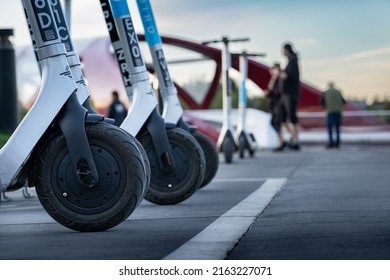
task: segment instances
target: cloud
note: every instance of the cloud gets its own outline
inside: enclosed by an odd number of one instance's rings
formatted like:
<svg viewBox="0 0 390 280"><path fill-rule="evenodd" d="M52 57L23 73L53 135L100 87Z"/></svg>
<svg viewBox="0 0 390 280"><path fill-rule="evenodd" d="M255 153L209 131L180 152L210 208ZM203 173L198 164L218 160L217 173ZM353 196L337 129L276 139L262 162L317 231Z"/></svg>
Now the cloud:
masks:
<svg viewBox="0 0 390 280"><path fill-rule="evenodd" d="M363 97L369 99L378 95L390 97L390 81L388 77L390 73L390 46L380 48L370 49L349 54L315 60L303 60L302 64L306 79L324 88L328 80L333 80L341 87L348 96Z"/></svg>
<svg viewBox="0 0 390 280"><path fill-rule="evenodd" d="M319 44L319 40L314 38L303 38L299 39L296 39L294 42L295 45L300 46L300 48L306 47L310 47L317 46Z"/></svg>
<svg viewBox="0 0 390 280"><path fill-rule="evenodd" d="M305 63L308 65L318 65L333 64L337 64L353 62L369 59L379 58L378 57L390 55L390 46L387 47L374 49L361 51L350 54L339 56L334 57L324 58L313 60L309 60Z"/></svg>

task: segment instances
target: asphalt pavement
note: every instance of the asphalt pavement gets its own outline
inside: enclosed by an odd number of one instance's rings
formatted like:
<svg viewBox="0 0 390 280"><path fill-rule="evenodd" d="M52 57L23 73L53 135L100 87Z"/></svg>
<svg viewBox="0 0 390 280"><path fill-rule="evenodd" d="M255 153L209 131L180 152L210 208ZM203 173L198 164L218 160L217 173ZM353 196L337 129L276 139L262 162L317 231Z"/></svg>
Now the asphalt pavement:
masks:
<svg viewBox="0 0 390 280"><path fill-rule="evenodd" d="M97 260L223 259L235 260L326 259L390 259L390 146L348 145L336 150L327 150L321 146L304 146L300 152L290 151L275 153L268 151L258 151L254 158L239 159L236 155L233 164L225 164L221 155L219 170L215 179L207 186L201 189L185 202L170 206L160 206L144 201L125 222L107 232L91 233L82 233L71 231L52 220L40 205L34 190L30 190L33 198L24 198L21 191L6 194L12 199L0 205L0 259L5 260L29 259L76 260L88 259Z"/></svg>

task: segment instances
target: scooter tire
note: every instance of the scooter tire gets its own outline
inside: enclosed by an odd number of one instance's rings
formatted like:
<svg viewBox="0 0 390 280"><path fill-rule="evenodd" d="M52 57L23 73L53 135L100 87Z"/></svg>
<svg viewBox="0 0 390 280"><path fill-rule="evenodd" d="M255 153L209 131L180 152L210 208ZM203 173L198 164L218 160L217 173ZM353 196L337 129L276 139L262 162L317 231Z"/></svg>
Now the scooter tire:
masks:
<svg viewBox="0 0 390 280"><path fill-rule="evenodd" d="M149 160L148 158L145 150L141 143L136 138L126 131L124 130L122 130L126 135L134 140L141 155L144 162L145 172L145 177L143 181L143 186L142 199L144 198L149 187L150 183L151 172Z"/></svg>
<svg viewBox="0 0 390 280"><path fill-rule="evenodd" d="M223 142L222 145L222 151L224 155L225 161L227 163L232 163L233 159L234 141L231 137L226 137Z"/></svg>
<svg viewBox="0 0 390 280"><path fill-rule="evenodd" d="M254 157L254 156L256 152L256 148L249 148L249 153L250 157ZM256 143L256 139L254 135L251 133L250 132L249 137L250 137L252 142Z"/></svg>
<svg viewBox="0 0 390 280"><path fill-rule="evenodd" d="M106 123L101 122L86 126L86 132L99 177L98 183L91 188L87 188L80 184L72 167L70 156L64 135L60 132L53 136L46 144L39 156L36 167L36 186L37 195L42 205L51 217L62 225L73 230L83 232L90 232L103 231L114 227L128 218L143 198L143 181L146 176L144 162L136 142L120 129Z"/></svg>
<svg viewBox="0 0 390 280"><path fill-rule="evenodd" d="M175 167L172 171L168 172L161 170L155 151L150 134L147 132L142 133L138 139L143 146L148 156L151 169L151 178L149 188L145 196L146 200L152 203L160 205L174 205L186 200L194 194L201 184L203 180L205 171L205 158L202 150L195 138L185 131L179 128L167 129L167 135L175 162Z"/></svg>
<svg viewBox="0 0 390 280"><path fill-rule="evenodd" d="M239 155L240 159L243 159L245 156L245 151L247 148L247 142L243 136L239 136Z"/></svg>
<svg viewBox="0 0 390 280"><path fill-rule="evenodd" d="M144 184L142 195L142 199L144 198L149 188L150 183L151 171L149 160L147 156L146 152L141 143L135 138L134 138L136 142L138 148L141 154L142 158L144 162L145 172L145 178L143 181L143 186ZM141 200L140 201L141 203Z"/></svg>
<svg viewBox="0 0 390 280"><path fill-rule="evenodd" d="M210 139L210 138L203 134L199 132L193 132L192 134L199 144L203 151L205 156L206 165L206 169L204 178L200 186L200 189L204 187L211 182L211 181L215 176L218 170L219 164L219 159L218 152L215 145Z"/></svg>

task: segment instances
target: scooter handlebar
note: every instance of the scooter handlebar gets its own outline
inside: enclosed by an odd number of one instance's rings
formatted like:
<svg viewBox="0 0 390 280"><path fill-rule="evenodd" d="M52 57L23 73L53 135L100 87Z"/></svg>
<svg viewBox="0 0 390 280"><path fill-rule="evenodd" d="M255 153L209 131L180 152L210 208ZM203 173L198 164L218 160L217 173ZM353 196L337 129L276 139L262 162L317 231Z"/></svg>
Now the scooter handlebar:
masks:
<svg viewBox="0 0 390 280"><path fill-rule="evenodd" d="M208 45L209 44L223 42L220 40L211 40L207 41L202 41L201 44L204 45Z"/></svg>
<svg viewBox="0 0 390 280"><path fill-rule="evenodd" d="M266 55L266 53L243 53L240 55L245 55L247 57L265 57Z"/></svg>
<svg viewBox="0 0 390 280"><path fill-rule="evenodd" d="M229 39L227 37L228 42L246 42L250 41L250 38L246 37L244 38Z"/></svg>
<svg viewBox="0 0 390 280"><path fill-rule="evenodd" d="M238 53L233 52L235 53L232 53L232 55L242 56L247 57L265 57L266 55L266 53L249 53L245 51Z"/></svg>
<svg viewBox="0 0 390 280"><path fill-rule="evenodd" d="M202 41L201 44L204 45L210 44L213 43L218 43L222 42L226 44L232 42L246 42L250 41L250 38L246 37L242 38L229 39L228 37L223 37L220 39L214 40Z"/></svg>

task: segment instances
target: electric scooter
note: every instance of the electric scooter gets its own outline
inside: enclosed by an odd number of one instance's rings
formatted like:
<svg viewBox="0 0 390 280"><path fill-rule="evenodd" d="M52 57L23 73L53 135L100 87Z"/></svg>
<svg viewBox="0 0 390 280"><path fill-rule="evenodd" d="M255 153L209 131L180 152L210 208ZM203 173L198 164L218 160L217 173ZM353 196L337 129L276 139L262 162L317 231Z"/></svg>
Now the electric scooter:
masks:
<svg viewBox="0 0 390 280"><path fill-rule="evenodd" d="M225 36L218 40L203 41L202 44L218 43L222 42L224 46L222 53L223 77L222 90L223 88L223 123L219 137L217 142L217 146L218 150L224 154L225 162L228 163L232 163L234 151L236 151L238 147L234 134L233 128L231 122L231 117L232 103L231 98L232 92L230 76L229 74L231 66L231 54L229 48L229 43L234 42L244 42L249 41L249 38L230 39Z"/></svg>
<svg viewBox="0 0 390 280"><path fill-rule="evenodd" d="M180 103L177 90L171 78L163 49L163 45L158 30L151 5L149 0L137 0L138 9L141 17L144 29L146 41L147 41L159 83L159 104L162 105L162 116L167 123L171 123L193 135L200 145L204 153L206 162L206 170L204 179L200 187L203 187L209 183L214 177L218 169L219 161L218 153L215 146L209 138L200 132L197 132L195 127L190 127L183 119L183 109Z"/></svg>
<svg viewBox="0 0 390 280"><path fill-rule="evenodd" d="M36 188L38 198L44 208L52 218L64 226L77 231L100 231L109 229L121 223L134 211L142 192L142 184L139 172L143 167L136 146L127 135L117 128L104 122L100 116L89 114L79 102L77 96L77 87L66 58L66 51L61 41L50 4L53 0L22 0L26 17L42 73L42 83L37 99L25 117L0 152L0 182L1 190L17 190L26 185Z"/></svg>
<svg viewBox="0 0 390 280"><path fill-rule="evenodd" d="M56 24L60 31L60 37L62 42L65 46L67 51L67 59L71 70L74 77L79 77L79 79L76 83L78 88L77 93L78 98L80 103L91 113L96 113L90 102L90 92L85 81L83 73L82 73L80 60L73 48L73 44L71 38L69 30L70 11L70 2L66 0L67 18L66 20L65 18L63 10L59 1L52 1L52 8L54 12L55 16ZM150 165L146 153L144 149L137 139L125 131L123 130L137 145L138 150L139 150L144 163L144 171L145 175L142 180L143 186L142 198L144 197L149 186L150 182ZM113 124L110 119L105 118L105 121ZM139 199L139 203L143 200Z"/></svg>
<svg viewBox="0 0 390 280"><path fill-rule="evenodd" d="M53 10L55 22L58 29L60 38L66 49L67 53L66 57L72 73L72 75L78 79L76 82L77 88L77 96L80 103L87 109L89 113L97 114L90 102L90 92L85 81L81 68L81 62L73 47L69 29L70 13L71 13L69 0L65 2L67 11L67 20L65 17L60 1L56 0L50 2ZM125 131L124 131L130 139L131 137L133 142L137 144L137 147L140 152L140 156L143 160L144 166L143 170L144 174L142 178L143 185L142 198L137 200L140 203L145 195L150 183L150 165L146 153L144 149L137 139ZM105 122L114 123L113 120L105 118Z"/></svg>
<svg viewBox="0 0 390 280"><path fill-rule="evenodd" d="M100 0L100 2L107 25L115 54L118 60L126 90L132 103L127 116L120 127L128 132L139 140L145 149L151 166L151 178L149 188L145 196L146 200L156 204L175 204L183 201L192 196L202 183L205 171L205 160L203 152L197 141L188 133L172 124L166 123L160 114L157 107L158 103L149 80L149 75L140 49L138 40L126 0Z"/></svg>
<svg viewBox="0 0 390 280"><path fill-rule="evenodd" d="M253 157L257 149L256 139L253 133L247 132L246 127L246 117L247 97L247 93L246 82L248 75L248 57L263 57L266 55L262 53L248 53L244 50L240 55L240 67L239 67L241 74L239 96L238 119L238 123L236 132L236 136L238 144L239 156L240 158L244 158L246 149L249 153L250 157Z"/></svg>

